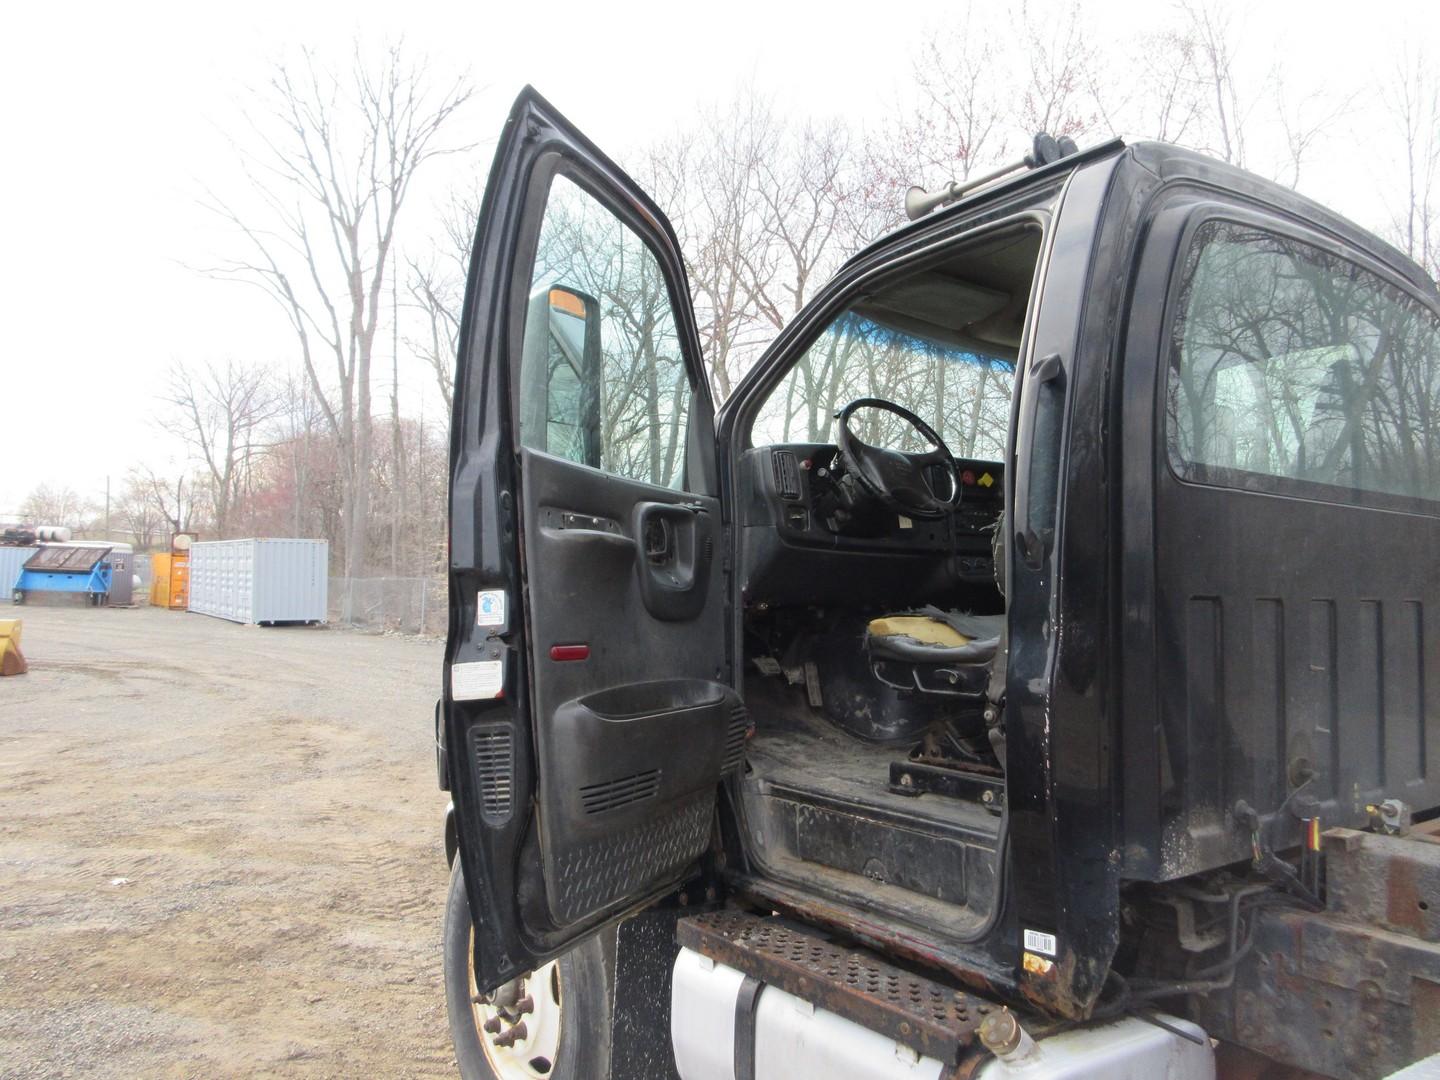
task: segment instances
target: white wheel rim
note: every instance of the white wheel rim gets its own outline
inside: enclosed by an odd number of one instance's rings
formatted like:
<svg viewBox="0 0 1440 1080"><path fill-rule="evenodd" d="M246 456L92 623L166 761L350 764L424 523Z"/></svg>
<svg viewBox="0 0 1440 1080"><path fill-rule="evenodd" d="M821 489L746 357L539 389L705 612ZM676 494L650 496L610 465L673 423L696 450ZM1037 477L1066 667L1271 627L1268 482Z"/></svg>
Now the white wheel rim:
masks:
<svg viewBox="0 0 1440 1080"><path fill-rule="evenodd" d="M558 964L551 962L520 978L516 999L530 998L526 1011L496 1008L478 991L474 972L473 937L468 964L470 998L478 1035L489 1065L500 1080L535 1080L551 1076L556 1066L561 1034L561 988ZM523 1023L523 1034L509 1041Z"/></svg>

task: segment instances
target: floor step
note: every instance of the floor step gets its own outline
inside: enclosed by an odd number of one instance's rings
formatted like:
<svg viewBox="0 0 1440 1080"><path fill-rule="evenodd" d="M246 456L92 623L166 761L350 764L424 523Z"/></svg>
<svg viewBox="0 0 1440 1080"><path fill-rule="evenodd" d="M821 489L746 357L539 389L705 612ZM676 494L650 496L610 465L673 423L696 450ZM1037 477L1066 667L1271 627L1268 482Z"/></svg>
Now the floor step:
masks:
<svg viewBox="0 0 1440 1080"><path fill-rule="evenodd" d="M767 918L736 911L718 911L682 919L676 927L679 944L766 984L775 986L810 1003L883 1034L925 1056L952 1063L975 1041L977 1027L996 1005L890 964L865 951L834 943L818 931L799 928L775 918Z"/></svg>

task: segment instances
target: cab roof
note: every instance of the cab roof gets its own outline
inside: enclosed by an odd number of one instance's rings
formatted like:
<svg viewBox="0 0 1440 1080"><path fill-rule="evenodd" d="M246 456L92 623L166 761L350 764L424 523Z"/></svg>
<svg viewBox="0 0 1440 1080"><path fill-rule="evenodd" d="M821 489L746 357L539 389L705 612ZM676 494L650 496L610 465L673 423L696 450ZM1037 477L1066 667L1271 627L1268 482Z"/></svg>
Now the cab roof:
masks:
<svg viewBox="0 0 1440 1080"><path fill-rule="evenodd" d="M1440 301L1440 289L1419 264L1393 245L1325 205L1280 184L1200 152L1157 141L1126 142L1117 137L1038 168L1023 170L972 192L916 220L902 224L866 246L849 261L862 260L876 248L893 244L896 240L929 231L955 217L968 214L987 203L1005 201L1061 183L1070 174L1090 164L1123 155L1152 177L1154 187L1181 180L1190 180L1273 207L1370 254L1428 296Z"/></svg>

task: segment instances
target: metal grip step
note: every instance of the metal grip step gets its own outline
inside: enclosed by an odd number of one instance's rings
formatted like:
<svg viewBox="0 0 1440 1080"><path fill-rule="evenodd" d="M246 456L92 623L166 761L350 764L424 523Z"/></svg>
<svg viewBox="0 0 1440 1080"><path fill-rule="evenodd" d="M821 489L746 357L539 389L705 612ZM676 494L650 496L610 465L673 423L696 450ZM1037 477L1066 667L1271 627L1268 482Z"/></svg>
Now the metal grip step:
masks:
<svg viewBox="0 0 1440 1080"><path fill-rule="evenodd" d="M734 911L716 911L682 919L676 924L678 944L888 1037L922 1055L952 1063L975 1041L978 1025L997 1006L885 962L864 951L835 944L816 932L799 929L776 920Z"/></svg>

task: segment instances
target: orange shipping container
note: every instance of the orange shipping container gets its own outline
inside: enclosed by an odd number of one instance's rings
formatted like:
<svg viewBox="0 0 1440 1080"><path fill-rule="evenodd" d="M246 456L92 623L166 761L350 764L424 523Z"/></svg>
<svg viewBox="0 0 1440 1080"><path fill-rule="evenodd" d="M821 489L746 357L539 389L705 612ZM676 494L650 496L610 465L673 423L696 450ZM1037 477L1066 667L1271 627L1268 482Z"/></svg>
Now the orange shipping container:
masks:
<svg viewBox="0 0 1440 1080"><path fill-rule="evenodd" d="M189 589L189 552L183 554L177 553L172 554L171 559L169 583L169 608L183 610L188 609Z"/></svg>
<svg viewBox="0 0 1440 1080"><path fill-rule="evenodd" d="M149 601L152 606L168 608L170 601L171 553L155 553L151 555L152 582L150 592Z"/></svg>

